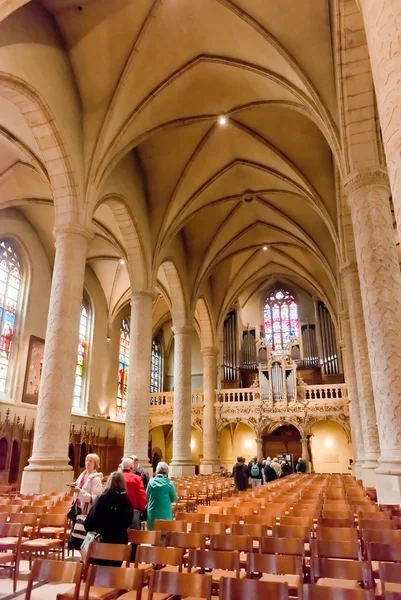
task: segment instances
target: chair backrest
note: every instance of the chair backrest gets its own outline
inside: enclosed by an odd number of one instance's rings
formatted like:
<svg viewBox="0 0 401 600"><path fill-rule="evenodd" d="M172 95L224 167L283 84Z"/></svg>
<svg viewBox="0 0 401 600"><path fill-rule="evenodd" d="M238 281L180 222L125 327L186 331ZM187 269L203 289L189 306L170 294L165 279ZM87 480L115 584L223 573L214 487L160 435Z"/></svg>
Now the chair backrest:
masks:
<svg viewBox="0 0 401 600"><path fill-rule="evenodd" d="M311 556L311 582L314 583L320 578L325 578L351 580L363 583L364 588L369 589L373 589L373 575L370 561L332 559L330 558L319 558Z"/></svg>
<svg viewBox="0 0 401 600"><path fill-rule="evenodd" d="M382 594L386 595L387 589L387 583L394 583L401 584L401 571L399 563L391 563L381 562L379 565L379 573L382 591Z"/></svg>
<svg viewBox="0 0 401 600"><path fill-rule="evenodd" d="M302 526L278 525L274 525L272 528L272 535L275 537L292 537L300 539L307 543L309 543L311 536L311 528Z"/></svg>
<svg viewBox="0 0 401 600"><path fill-rule="evenodd" d="M225 534L227 526L225 523L212 523L198 522L194 522L191 526L191 532L196 533L203 533L208 536L220 534Z"/></svg>
<svg viewBox="0 0 401 600"><path fill-rule="evenodd" d="M68 518L66 514L53 514L45 513L40 516L39 529L43 527L67 527L68 522Z"/></svg>
<svg viewBox="0 0 401 600"><path fill-rule="evenodd" d="M383 512L378 510L375 512L367 512L363 510L359 510L357 513L358 519L358 521L367 519L368 520L372 519L377 520L383 521L384 520L389 520L391 519L391 515L387 512Z"/></svg>
<svg viewBox="0 0 401 600"><path fill-rule="evenodd" d="M321 514L323 518L332 519L354 519L354 514L352 510L329 510L323 509Z"/></svg>
<svg viewBox="0 0 401 600"><path fill-rule="evenodd" d="M372 561L397 562L397 563L401 562L401 544L387 544L372 542L366 542L366 548L368 560Z"/></svg>
<svg viewBox="0 0 401 600"><path fill-rule="evenodd" d="M21 505L5 504L7 505L0 505L0 513L17 513L21 511ZM29 507L25 507L23 508L27 508Z"/></svg>
<svg viewBox="0 0 401 600"><path fill-rule="evenodd" d="M245 535L212 535L210 538L210 550L236 550L240 552L251 552L253 546L252 541L252 537Z"/></svg>
<svg viewBox="0 0 401 600"><path fill-rule="evenodd" d="M136 591L136 600L140 600L143 584L143 570L132 568L126 568L103 566L90 565L87 574L83 600L87 600L91 597L90 590L92 586L111 588L121 591Z"/></svg>
<svg viewBox="0 0 401 600"><path fill-rule="evenodd" d="M34 582L39 581L45 581L53 583L70 583L75 585L72 596L72 600L78 600L79 596L79 590L83 566L79 563L55 560L49 560L35 560L29 576L25 600L30 600Z"/></svg>
<svg viewBox="0 0 401 600"><path fill-rule="evenodd" d="M0 538L16 537L21 538L23 533L24 525L21 523L0 523Z"/></svg>
<svg viewBox="0 0 401 600"><path fill-rule="evenodd" d="M235 571L238 578L240 575L240 566L239 551L221 551L189 549L188 566L189 573L192 568L198 568L202 570L209 569L219 569Z"/></svg>
<svg viewBox="0 0 401 600"><path fill-rule="evenodd" d="M153 545L161 545L162 531L151 531L128 529L128 539L129 543L138 545L142 544Z"/></svg>
<svg viewBox="0 0 401 600"><path fill-rule="evenodd" d="M243 520L245 524L257 524L265 526L267 526L270 528L277 523L277 519L275 515L267 515L263 514L261 515L254 515L244 516Z"/></svg>
<svg viewBox="0 0 401 600"><path fill-rule="evenodd" d="M350 542L358 543L358 533L355 527L346 528L324 527L319 525L316 529L315 532L316 539L329 541Z"/></svg>
<svg viewBox="0 0 401 600"><path fill-rule="evenodd" d="M401 544L401 530L393 530L371 529L362 529L362 539L364 544L371 542L385 544Z"/></svg>
<svg viewBox="0 0 401 600"><path fill-rule="evenodd" d="M187 532L187 522L183 521L177 521L157 519L154 522L154 529L157 531L161 531L168 532L172 531Z"/></svg>
<svg viewBox="0 0 401 600"><path fill-rule="evenodd" d="M241 517L238 515L234 515L226 514L228 515L218 514L213 514L209 515L209 523L224 523L229 526L234 523L238 523L240 521Z"/></svg>
<svg viewBox="0 0 401 600"><path fill-rule="evenodd" d="M10 515L9 515L6 513L0 513L0 524L4 523L6 522L8 517L15 516L19 516L20 513L13 513Z"/></svg>
<svg viewBox="0 0 401 600"><path fill-rule="evenodd" d="M355 526L354 517L344 518L324 518L322 517L318 519L318 524L324 527L345 528L349 528Z"/></svg>
<svg viewBox="0 0 401 600"><path fill-rule="evenodd" d="M39 506L31 505L29 506L24 506L22 510L22 512L27 513L32 513L43 514L47 512L47 507L45 506Z"/></svg>
<svg viewBox="0 0 401 600"><path fill-rule="evenodd" d="M351 559L356 560L360 559L360 550L358 542L338 541L329 541L316 539L311 541L311 556L323 558Z"/></svg>
<svg viewBox="0 0 401 600"><path fill-rule="evenodd" d="M292 555L304 557L305 553L304 543L302 539L287 537L282 538L278 537L264 537L260 539L260 553L275 554Z"/></svg>
<svg viewBox="0 0 401 600"><path fill-rule="evenodd" d="M270 582L247 579L222 578L220 581L219 592L219 600L242 600L245 598L250 598L253 600L288 600L288 587L287 583L277 582Z"/></svg>
<svg viewBox="0 0 401 600"><path fill-rule="evenodd" d="M216 505L218 506L211 505L207 506L205 505L201 505L197 507L197 512L201 514L222 514L223 512L223 505Z"/></svg>
<svg viewBox="0 0 401 600"><path fill-rule="evenodd" d="M197 513L186 513L180 512L182 513L177 513L175 516L176 521L184 521L188 522L205 521L206 516L205 514ZM214 515L209 515L212 516L216 516Z"/></svg>
<svg viewBox="0 0 401 600"><path fill-rule="evenodd" d="M187 549L204 549L206 544L206 540L207 538L206 534L195 533L169 532L167 535L167 541L166 545L168 546Z"/></svg>
<svg viewBox="0 0 401 600"><path fill-rule="evenodd" d="M242 524L234 523L231 527L231 533L235 535L243 535L250 536L254 539L263 537L268 535L268 531L270 527L265 525L259 524Z"/></svg>
<svg viewBox="0 0 401 600"><path fill-rule="evenodd" d="M280 519L280 524L283 525L297 526L306 527L312 527L313 523L313 517L309 517L285 516L281 516Z"/></svg>
<svg viewBox="0 0 401 600"><path fill-rule="evenodd" d="M337 587L321 586L310 584L304 584L303 589L303 600L375 600L374 590L353 589Z"/></svg>
<svg viewBox="0 0 401 600"><path fill-rule="evenodd" d="M358 519L358 522L360 530L367 529L375 529L386 530L396 529L396 523L392 520L376 520L372 517L373 518L368 520L366 519Z"/></svg>
<svg viewBox="0 0 401 600"><path fill-rule="evenodd" d="M250 578L252 574L257 573L277 574L281 575L294 574L298 575L302 578L303 570L303 558L300 556L272 554L262 554L252 552L247 555L247 576Z"/></svg>
<svg viewBox="0 0 401 600"><path fill-rule="evenodd" d="M112 544L108 543L92 542L86 556L85 573L87 568L92 560L97 559L126 562L129 566L131 553L131 547L127 544Z"/></svg>
<svg viewBox="0 0 401 600"><path fill-rule="evenodd" d="M165 571L154 571L151 575L149 589L148 600L152 600L155 593L161 593L173 596L187 597L211 600L212 586L212 576L203 574L191 573L177 573Z"/></svg>
<svg viewBox="0 0 401 600"><path fill-rule="evenodd" d="M149 563L154 565L158 568L165 565L173 566L177 566L181 572L184 555L184 549L160 546L144 546L140 545L137 549L136 555L135 566L136 568L141 563Z"/></svg>

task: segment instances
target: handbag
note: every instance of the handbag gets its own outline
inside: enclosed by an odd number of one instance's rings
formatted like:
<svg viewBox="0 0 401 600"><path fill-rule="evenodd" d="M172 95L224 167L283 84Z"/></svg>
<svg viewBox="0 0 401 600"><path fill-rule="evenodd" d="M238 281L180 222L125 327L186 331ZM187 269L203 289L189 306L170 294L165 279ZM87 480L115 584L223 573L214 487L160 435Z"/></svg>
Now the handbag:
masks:
<svg viewBox="0 0 401 600"><path fill-rule="evenodd" d="M100 542L102 541L102 537L99 533L93 532L87 532L85 537L81 546L81 551L87 554L92 543L95 542Z"/></svg>
<svg viewBox="0 0 401 600"><path fill-rule="evenodd" d="M70 508L67 513L67 517L70 519L74 519L77 515L77 499L74 499L72 503Z"/></svg>
<svg viewBox="0 0 401 600"><path fill-rule="evenodd" d="M85 538L87 534L84 524L86 516L87 515L81 514L76 517L76 520L73 528L71 533L71 537L74 538L79 539L83 541Z"/></svg>

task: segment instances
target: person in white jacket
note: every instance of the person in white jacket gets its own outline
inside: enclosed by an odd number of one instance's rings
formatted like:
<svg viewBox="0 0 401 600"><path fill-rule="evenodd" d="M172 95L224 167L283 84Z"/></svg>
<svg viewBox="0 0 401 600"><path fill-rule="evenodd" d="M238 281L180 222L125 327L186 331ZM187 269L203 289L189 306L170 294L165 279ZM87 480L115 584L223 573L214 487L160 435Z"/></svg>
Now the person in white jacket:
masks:
<svg viewBox="0 0 401 600"><path fill-rule="evenodd" d="M281 475L282 474L281 467L277 458L273 458L273 459L270 466L274 469L277 475L277 477L278 479Z"/></svg>
<svg viewBox="0 0 401 600"><path fill-rule="evenodd" d="M103 491L103 474L98 471L100 464L100 460L98 454L87 454L85 461L85 469L71 486L71 488L74 493L73 500L75 504L75 517L72 518L72 530L75 524L76 518L79 514L87 514L91 506L95 500ZM83 541L71 536L69 543L69 548L79 550Z"/></svg>

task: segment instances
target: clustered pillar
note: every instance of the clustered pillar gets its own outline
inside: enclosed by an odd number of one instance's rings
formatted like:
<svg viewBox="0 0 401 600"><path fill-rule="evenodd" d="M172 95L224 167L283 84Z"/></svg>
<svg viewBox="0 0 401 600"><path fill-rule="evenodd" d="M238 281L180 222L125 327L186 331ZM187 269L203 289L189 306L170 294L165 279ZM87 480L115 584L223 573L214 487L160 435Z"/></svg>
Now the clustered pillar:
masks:
<svg viewBox="0 0 401 600"><path fill-rule="evenodd" d="M130 348L128 382L124 452L126 456L136 455L143 467L150 468L148 453L149 407L150 375L152 339L152 306L154 295L151 291L140 291L133 294L131 300Z"/></svg>
<svg viewBox="0 0 401 600"><path fill-rule="evenodd" d="M55 229L56 249L46 335L46 340L32 454L28 464L23 473L21 487L22 493L49 493L55 490L66 490L65 485L73 480L72 468L69 464L68 451L71 415L79 336L79 328L87 250L91 235L89 231L78 226L69 226Z"/></svg>
<svg viewBox="0 0 401 600"><path fill-rule="evenodd" d="M195 468L191 459L191 411L192 407L191 402L191 335L193 331L193 327L189 326L173 327L175 348L174 357L174 385L173 426L173 453L171 465L171 474L175 476L182 476L194 474Z"/></svg>
<svg viewBox="0 0 401 600"><path fill-rule="evenodd" d="M376 471L376 485L379 503L401 503L401 421L399 414L401 391L401 345L401 277L396 247L393 238L392 219L389 201L390 192L386 174L382 169L373 171L358 173L348 179L345 188L351 212L355 240L355 244L371 374L380 446L379 467ZM361 410L364 399L360 397Z"/></svg>
<svg viewBox="0 0 401 600"><path fill-rule="evenodd" d="M203 386L204 398L203 421L203 457L200 468L201 473L205 474L219 471L219 464L217 434L215 410L215 399L217 384L217 372L218 368L217 364L218 350L215 348L205 348L202 353L203 357Z"/></svg>

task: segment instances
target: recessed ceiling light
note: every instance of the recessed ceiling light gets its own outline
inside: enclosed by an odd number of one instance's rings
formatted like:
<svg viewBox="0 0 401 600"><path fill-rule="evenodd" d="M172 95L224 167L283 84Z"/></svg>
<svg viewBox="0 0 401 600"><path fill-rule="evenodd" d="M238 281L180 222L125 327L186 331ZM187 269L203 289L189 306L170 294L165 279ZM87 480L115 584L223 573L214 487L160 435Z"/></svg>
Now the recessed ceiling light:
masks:
<svg viewBox="0 0 401 600"><path fill-rule="evenodd" d="M218 124L221 125L226 125L227 123L227 117L223 115L222 115L218 117Z"/></svg>
<svg viewBox="0 0 401 600"><path fill-rule="evenodd" d="M268 246L263 246L263 250L266 251L268 250Z"/></svg>
<svg viewBox="0 0 401 600"><path fill-rule="evenodd" d="M125 263L125 260L124 259L120 259L119 263L122 265L126 264Z"/></svg>

